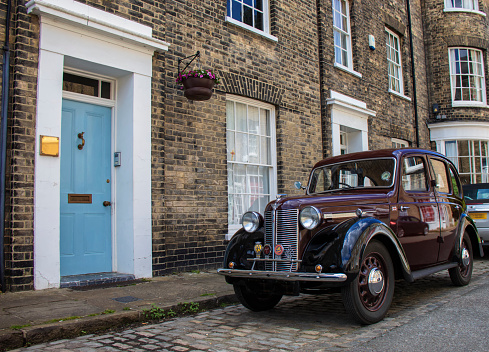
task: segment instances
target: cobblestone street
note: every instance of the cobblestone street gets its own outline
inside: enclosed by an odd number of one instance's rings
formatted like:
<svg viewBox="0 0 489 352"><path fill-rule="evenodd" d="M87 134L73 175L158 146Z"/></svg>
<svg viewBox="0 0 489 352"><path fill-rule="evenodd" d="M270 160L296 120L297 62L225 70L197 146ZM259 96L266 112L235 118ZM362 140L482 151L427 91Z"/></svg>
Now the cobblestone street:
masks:
<svg viewBox="0 0 489 352"><path fill-rule="evenodd" d="M107 333L103 335L89 335L71 340L63 340L22 349L17 351L177 351L185 352L210 351L325 351L346 350L362 343L383 335L394 329L443 306L453 298L462 296L487 282L489 275L489 260L486 258L475 262L473 277L471 284L465 287L454 287L446 271L409 284L403 281L397 281L393 304L385 321L369 326L361 326L352 322L344 310L340 295L336 293L317 296L285 297L275 309L267 312L253 313L238 304L152 325L146 325L120 332Z"/></svg>

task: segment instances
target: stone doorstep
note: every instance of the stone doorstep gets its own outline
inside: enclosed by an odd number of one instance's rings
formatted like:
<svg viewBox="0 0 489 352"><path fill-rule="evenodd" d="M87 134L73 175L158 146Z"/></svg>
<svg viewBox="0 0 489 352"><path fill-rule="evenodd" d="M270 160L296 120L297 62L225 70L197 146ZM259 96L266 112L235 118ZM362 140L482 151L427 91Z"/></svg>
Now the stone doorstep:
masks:
<svg viewBox="0 0 489 352"><path fill-rule="evenodd" d="M19 330L11 330L0 332L0 351L24 347L28 345L33 345L62 339L73 338L86 334L97 333L126 325L152 321L145 318L141 310L136 311L126 311L90 317L83 317L79 319L48 324L26 327ZM219 307L223 303L237 303L237 299L234 294L230 294L217 297L197 299L194 301L198 303L201 310L207 310ZM180 305L176 305L159 307L165 310L169 310L178 311Z"/></svg>

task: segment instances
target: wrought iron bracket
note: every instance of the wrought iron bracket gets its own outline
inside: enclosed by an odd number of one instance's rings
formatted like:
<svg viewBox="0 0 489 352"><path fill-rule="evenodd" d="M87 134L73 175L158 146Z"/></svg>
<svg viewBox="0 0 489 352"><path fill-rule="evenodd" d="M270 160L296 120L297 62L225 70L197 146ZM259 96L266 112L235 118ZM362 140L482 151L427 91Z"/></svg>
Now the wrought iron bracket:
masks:
<svg viewBox="0 0 489 352"><path fill-rule="evenodd" d="M184 72L193 61L198 57L200 62L200 51L197 51L196 54L186 57L182 59L178 59L178 77L180 76L182 72ZM191 59L181 71L180 69L180 64L184 61L189 59Z"/></svg>

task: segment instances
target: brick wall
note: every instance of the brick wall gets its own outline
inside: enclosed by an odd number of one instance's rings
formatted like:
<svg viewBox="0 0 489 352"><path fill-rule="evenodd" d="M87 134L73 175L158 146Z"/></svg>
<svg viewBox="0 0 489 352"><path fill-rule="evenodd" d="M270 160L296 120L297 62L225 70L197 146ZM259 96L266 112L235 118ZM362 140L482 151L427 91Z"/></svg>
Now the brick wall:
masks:
<svg viewBox="0 0 489 352"><path fill-rule="evenodd" d="M456 12L444 12L444 5L443 1L426 0L424 4L424 18L425 42L427 62L431 63L427 66L428 78L428 86L430 98L429 106L437 102L440 108L439 115L445 115L448 120L460 120L489 121L489 114L485 108L452 108L452 102L450 81L449 56L448 52L450 47L469 47L479 49L483 51L486 86L489 87L488 66L489 62L487 52L489 45L489 35L487 29L489 25L489 18L472 13ZM489 10L489 3L485 1L479 1L479 9L487 14ZM430 109L430 122L438 121Z"/></svg>
<svg viewBox="0 0 489 352"><path fill-rule="evenodd" d="M351 34L352 38L353 69L362 74L361 78L334 67L332 0L320 0L320 34L322 39L321 50L323 54L321 58L323 77L322 95L328 97L330 89L365 102L368 108L376 112L376 117L369 117L369 149L391 148L391 138L397 138L409 141L411 146L416 146L416 132L413 102L414 102L410 42L406 4L404 0L378 1L373 0L361 1L350 1ZM419 142L420 147L429 148L429 133L424 122L428 114L423 36L419 1L411 1L411 13L413 32L413 42L415 55L418 114ZM387 56L386 49L386 26L400 37L402 56L401 60L404 84L404 95L410 98L410 101L389 93L388 88ZM331 112L329 106L323 106L324 134L324 154L331 155ZM376 43L376 50L368 49L368 35L374 35Z"/></svg>
<svg viewBox="0 0 489 352"><path fill-rule="evenodd" d="M271 15L271 34L279 39L274 42L225 21L226 1L178 1L167 2L166 18L166 39L171 46L165 57L167 80L164 119L164 189L159 204L166 209L162 219L164 226L153 233L155 245L160 251L155 259L154 274L220 265L224 248L224 235L227 231L226 93L239 95L275 105L276 110L278 182L278 192L291 193L293 181L305 178L312 164L321 157L320 107L315 6L315 1L288 1L272 2ZM205 102L189 102L174 82L177 74L177 60L201 51L201 67L216 69L222 79L212 99ZM296 24L298 32L290 31L290 23Z"/></svg>
<svg viewBox="0 0 489 352"><path fill-rule="evenodd" d="M11 35L10 39L11 59L11 76L8 123L6 193L7 191L6 207L5 260L7 284L12 291L29 289L33 289L33 201L35 129L36 93L38 58L38 41L39 25L37 19L27 15L23 5L21 1L13 4L12 9ZM6 2L2 1L4 7Z"/></svg>
<svg viewBox="0 0 489 352"><path fill-rule="evenodd" d="M153 36L170 43L169 52L153 56L152 101L152 197L153 275L163 275L176 271L209 269L220 265L225 247L224 235L227 231L227 209L226 94L238 95L275 105L276 114L278 193L294 194L293 181L305 181L312 165L321 158L331 154L331 114L325 102L331 89L368 103L367 107L377 112L377 117L369 117L369 149L391 147L390 138L395 137L415 143L412 74L409 36L405 1L351 1L352 38L354 69L364 76L359 78L333 67L334 61L331 0L291 0L271 1L270 33L278 39L277 43L225 21L226 0L76 0L153 28ZM23 1L18 1L13 16L12 48L13 52L11 94L8 184L6 250L7 273L10 290L33 289L33 211L34 139L39 26L37 16L27 16ZM211 101L189 102L176 82L178 59L194 54L201 51L201 67L215 69L221 77L221 84L215 88ZM429 115L420 1L411 1L415 51L420 145L429 148L429 135L424 122ZM385 41L386 25L401 36L405 93L411 102L388 93ZM377 50L371 51L368 47L368 34L376 36ZM0 17L5 6L5 0L0 0Z"/></svg>

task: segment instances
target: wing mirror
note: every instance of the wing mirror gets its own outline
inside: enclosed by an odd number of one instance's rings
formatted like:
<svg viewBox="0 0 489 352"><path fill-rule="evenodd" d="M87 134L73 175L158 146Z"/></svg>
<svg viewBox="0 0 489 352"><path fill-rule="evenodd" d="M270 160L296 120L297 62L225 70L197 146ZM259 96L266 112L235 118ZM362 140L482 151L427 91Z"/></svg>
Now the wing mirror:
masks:
<svg viewBox="0 0 489 352"><path fill-rule="evenodd" d="M295 188L299 190L305 190L306 188L306 187L302 185L300 181L296 181L294 184Z"/></svg>

